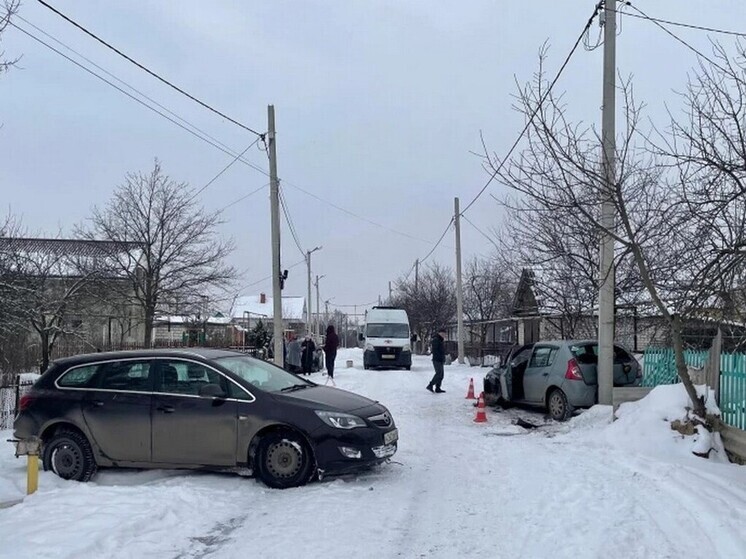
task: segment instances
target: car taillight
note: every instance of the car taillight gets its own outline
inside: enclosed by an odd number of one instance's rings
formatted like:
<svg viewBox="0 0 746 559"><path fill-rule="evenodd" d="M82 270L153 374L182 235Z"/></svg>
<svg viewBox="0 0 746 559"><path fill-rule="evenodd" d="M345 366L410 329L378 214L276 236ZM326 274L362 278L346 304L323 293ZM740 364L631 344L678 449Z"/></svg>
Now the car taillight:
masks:
<svg viewBox="0 0 746 559"><path fill-rule="evenodd" d="M568 362L566 371L565 378L571 380L584 380L579 366L575 358L571 358Z"/></svg>
<svg viewBox="0 0 746 559"><path fill-rule="evenodd" d="M34 400L33 396L29 395L24 395L20 397L19 404L19 411L24 411L32 404Z"/></svg>

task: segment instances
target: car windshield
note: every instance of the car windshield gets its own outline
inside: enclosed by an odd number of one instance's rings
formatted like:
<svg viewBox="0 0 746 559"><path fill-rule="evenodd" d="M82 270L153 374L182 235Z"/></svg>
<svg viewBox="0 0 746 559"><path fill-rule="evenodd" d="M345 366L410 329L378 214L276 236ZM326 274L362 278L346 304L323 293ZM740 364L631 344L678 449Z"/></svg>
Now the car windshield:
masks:
<svg viewBox="0 0 746 559"><path fill-rule="evenodd" d="M409 338L409 328L408 324L396 323L373 323L371 324L367 324L366 331L367 337L374 338Z"/></svg>
<svg viewBox="0 0 746 559"><path fill-rule="evenodd" d="M269 392L275 392L286 391L297 388L314 386L314 384L304 380L274 365L246 356L238 355L215 359L216 363L237 375L258 389Z"/></svg>

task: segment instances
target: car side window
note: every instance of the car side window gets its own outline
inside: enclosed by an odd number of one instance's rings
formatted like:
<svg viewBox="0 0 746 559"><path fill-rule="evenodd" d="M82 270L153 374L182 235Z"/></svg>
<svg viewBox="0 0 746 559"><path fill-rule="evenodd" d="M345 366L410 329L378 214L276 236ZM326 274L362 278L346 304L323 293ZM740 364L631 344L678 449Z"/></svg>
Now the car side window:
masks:
<svg viewBox="0 0 746 559"><path fill-rule="evenodd" d="M57 383L60 387L71 388L90 388L99 365L90 365L88 366L77 367L67 371L58 379Z"/></svg>
<svg viewBox="0 0 746 559"><path fill-rule="evenodd" d="M98 377L98 388L106 390L120 390L125 391L148 392L151 390L150 374L150 363L146 361L118 361L114 362L104 363L99 366Z"/></svg>
<svg viewBox="0 0 746 559"><path fill-rule="evenodd" d="M536 347L533 353L530 361L529 368L541 368L551 366L558 349L554 347Z"/></svg>
<svg viewBox="0 0 746 559"><path fill-rule="evenodd" d="M226 378L216 371L199 363L187 361L173 360L160 361L160 383L157 392L172 394L198 396L201 388L208 384L217 384L222 388L224 393L228 394L228 384Z"/></svg>
<svg viewBox="0 0 746 559"><path fill-rule="evenodd" d="M253 397L246 391L241 387L232 382L227 382L228 390L228 397L241 400L253 400Z"/></svg>

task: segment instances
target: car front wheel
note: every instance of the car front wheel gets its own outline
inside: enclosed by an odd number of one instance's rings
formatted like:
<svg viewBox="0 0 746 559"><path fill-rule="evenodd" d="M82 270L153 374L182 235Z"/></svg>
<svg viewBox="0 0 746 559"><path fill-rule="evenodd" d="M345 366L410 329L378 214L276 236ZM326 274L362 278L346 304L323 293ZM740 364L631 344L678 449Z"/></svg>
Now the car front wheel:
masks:
<svg viewBox="0 0 746 559"><path fill-rule="evenodd" d="M571 417L573 410L572 406L570 405L564 392L560 389L554 389L550 394L547 401L547 406L550 417L557 421L566 421Z"/></svg>
<svg viewBox="0 0 746 559"><path fill-rule="evenodd" d="M97 468L92 449L89 442L83 434L76 430L68 429L59 429L44 446L42 457L44 470L50 470L63 479L85 482L89 481L95 473Z"/></svg>
<svg viewBox="0 0 746 559"><path fill-rule="evenodd" d="M260 480L269 487L282 489L304 485L310 480L314 464L313 456L306 442L297 434L289 432L285 433L275 433L265 436L259 444L256 458L257 464L257 474Z"/></svg>

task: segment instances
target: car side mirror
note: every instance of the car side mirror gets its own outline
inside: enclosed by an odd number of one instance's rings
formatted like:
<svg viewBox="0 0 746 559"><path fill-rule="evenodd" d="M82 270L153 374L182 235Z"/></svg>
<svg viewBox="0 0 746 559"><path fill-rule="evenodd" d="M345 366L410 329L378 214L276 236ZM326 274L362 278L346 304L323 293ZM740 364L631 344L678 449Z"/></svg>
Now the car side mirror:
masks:
<svg viewBox="0 0 746 559"><path fill-rule="evenodd" d="M222 388L218 384L210 383L211 384L206 384L200 387L199 392L199 396L206 397L220 398L225 397L225 393Z"/></svg>

